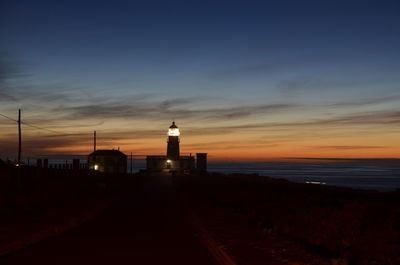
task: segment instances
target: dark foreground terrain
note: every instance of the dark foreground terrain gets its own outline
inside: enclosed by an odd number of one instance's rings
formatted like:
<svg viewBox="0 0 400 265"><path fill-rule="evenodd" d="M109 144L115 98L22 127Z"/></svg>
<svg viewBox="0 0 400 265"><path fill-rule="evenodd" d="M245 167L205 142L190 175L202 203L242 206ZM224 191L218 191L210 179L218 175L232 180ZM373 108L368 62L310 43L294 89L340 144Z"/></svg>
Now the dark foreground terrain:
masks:
<svg viewBox="0 0 400 265"><path fill-rule="evenodd" d="M240 264L358 264L367 265L400 264L400 192L389 192L365 191L306 184L299 184L252 175L234 175L212 174L188 178L179 178L180 185L191 202L192 207L202 219L209 231L213 233Z"/></svg>
<svg viewBox="0 0 400 265"><path fill-rule="evenodd" d="M29 235L72 219L74 225L56 226L56 231L33 244L27 245L22 244L20 248L0 257L0 264L202 264L267 264L271 265L286 264L345 265L355 264L370 265L374 264L389 265L400 264L400 192L383 193L301 184L251 175L202 174L195 176L151 176L141 175L119 176L81 176L70 179L64 177L57 181L44 180L38 187L23 185L11 193L2 190L3 205L0 224L0 248L18 237L30 239ZM219 251L229 258L220 260L214 254ZM21 194L13 199L13 192Z"/></svg>
<svg viewBox="0 0 400 265"><path fill-rule="evenodd" d="M186 264L214 264L212 257L207 250L196 237L195 231L186 218L181 201L177 194L170 178L155 177L140 182L126 182L132 186L127 189L118 189L125 193L119 198L114 200L109 207L97 216L79 226L54 237L49 238L22 250L9 254L0 259L1 265L12 264Z"/></svg>

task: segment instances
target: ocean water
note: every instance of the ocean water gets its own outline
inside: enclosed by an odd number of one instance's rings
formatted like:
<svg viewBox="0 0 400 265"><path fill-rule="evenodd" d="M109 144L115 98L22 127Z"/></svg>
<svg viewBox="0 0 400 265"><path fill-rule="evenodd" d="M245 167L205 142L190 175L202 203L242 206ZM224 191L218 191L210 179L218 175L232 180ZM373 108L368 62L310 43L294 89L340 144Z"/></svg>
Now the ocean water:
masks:
<svg viewBox="0 0 400 265"><path fill-rule="evenodd" d="M400 188L400 163L375 164L351 163L281 163L253 162L249 163L245 162L208 162L208 170L211 172L234 173L242 173L257 174L268 177L285 179L293 182L304 183L308 183L316 185L328 185L361 189L367 189L383 191L392 191ZM145 167L145 161L133 161L133 173ZM127 166L129 171L130 165Z"/></svg>
<svg viewBox="0 0 400 265"><path fill-rule="evenodd" d="M255 173L264 176L285 179L293 182L348 187L359 189L369 189L383 191L392 191L400 188L400 164L382 164L342 163L237 163L215 162L209 162L209 171L229 173Z"/></svg>
<svg viewBox="0 0 400 265"><path fill-rule="evenodd" d="M308 183L316 185L327 185L356 188L357 189L369 189L383 191L392 191L400 188L400 162L388 163L299 163L255 162L208 162L208 170L211 172L234 173L242 173L257 174L268 177L285 179L293 182L304 183ZM132 164L132 172L137 172L141 169L145 169L146 165L144 160L134 160ZM65 163L67 160L50 160L49 163ZM130 172L131 166L128 159L128 172ZM87 162L82 160L83 164Z"/></svg>

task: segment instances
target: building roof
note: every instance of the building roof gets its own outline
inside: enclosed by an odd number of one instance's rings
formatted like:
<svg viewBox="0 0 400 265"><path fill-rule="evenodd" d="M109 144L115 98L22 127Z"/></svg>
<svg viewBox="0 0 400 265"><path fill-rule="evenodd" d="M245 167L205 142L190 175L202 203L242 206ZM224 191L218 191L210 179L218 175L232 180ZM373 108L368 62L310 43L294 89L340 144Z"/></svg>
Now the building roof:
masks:
<svg viewBox="0 0 400 265"><path fill-rule="evenodd" d="M154 161L154 159L171 160L175 161L184 160L193 160L196 158L193 156L179 156L179 158L168 158L167 156L163 155L149 155L145 157L147 158L145 159L151 159L149 160L153 159Z"/></svg>
<svg viewBox="0 0 400 265"><path fill-rule="evenodd" d="M147 155L146 158L157 159L167 159L167 156L165 155Z"/></svg>
<svg viewBox="0 0 400 265"><path fill-rule="evenodd" d="M179 160L193 160L196 158L193 156L181 156L180 155Z"/></svg>
<svg viewBox="0 0 400 265"><path fill-rule="evenodd" d="M173 121L171 126L168 128L172 128L170 129L174 128L178 128L175 124L175 122Z"/></svg>
<svg viewBox="0 0 400 265"><path fill-rule="evenodd" d="M91 156L95 155L98 156L125 156L126 158L126 155L120 151L118 150L97 150L88 155Z"/></svg>

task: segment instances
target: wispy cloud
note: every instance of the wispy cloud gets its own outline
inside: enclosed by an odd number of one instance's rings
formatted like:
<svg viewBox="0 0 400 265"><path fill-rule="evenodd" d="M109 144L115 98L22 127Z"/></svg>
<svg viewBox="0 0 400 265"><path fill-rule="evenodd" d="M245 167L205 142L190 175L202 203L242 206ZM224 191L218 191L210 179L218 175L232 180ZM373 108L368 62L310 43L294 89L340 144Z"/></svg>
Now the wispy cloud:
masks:
<svg viewBox="0 0 400 265"><path fill-rule="evenodd" d="M281 112L296 108L299 105L293 104L271 104L249 105L221 108L195 109L189 105L200 101L204 101L204 98L195 98L180 98L164 100L158 103L150 102L132 102L129 104L124 100L117 100L113 102L95 104L91 104L69 107L60 107L53 110L61 113L69 113L71 116L79 118L112 118L116 119L127 118L132 118L156 120L168 120L172 118L181 119L223 120L228 119L237 119L259 114L263 114Z"/></svg>
<svg viewBox="0 0 400 265"><path fill-rule="evenodd" d="M12 84L8 81L19 74L10 64L0 68L0 102L11 102L13 112L16 102L31 111L24 112L24 153L29 154L58 153L67 150L90 150L92 143L91 130L97 130L101 142L106 146L124 145L129 146L136 146L135 150L144 154L158 151L153 147L144 147L139 144L164 137L166 127L161 129L159 125L176 118L178 125L183 124L184 136L204 138L210 135L216 138L208 141L186 143L185 149L193 150L205 148L215 150L242 150L256 148L272 148L298 141L298 139L317 139L345 137L351 134L364 135L376 132L399 132L400 112L392 106L400 99L399 93L362 97L337 101L330 101L323 103L307 103L294 100L272 101L262 103L244 99L238 104L228 98L220 101L220 105L214 103L213 99L202 95L181 95L168 97L152 94L129 92L112 95L109 90L99 91L78 87L71 87L62 84L48 85L30 85ZM344 87L353 85L359 81L331 81L310 77L300 77L296 79L290 79L280 85L279 89L290 91L335 87ZM248 75L277 71L275 67L285 68L291 62L272 62L240 67L215 74L215 78L224 78L242 73ZM5 120L2 124L2 134L0 140L0 155L15 153L16 139L16 130L10 122ZM368 145L346 145L336 141L330 145L310 147L321 150L340 150L338 151L373 149L384 149L385 147L375 143ZM27 127L27 123L53 130L54 132ZM244 144L235 140L244 134L250 135Z"/></svg>
<svg viewBox="0 0 400 265"><path fill-rule="evenodd" d="M374 134L379 131L383 132L399 132L399 129L395 130L400 124L400 111L385 111L383 112L376 112L356 114L343 115L331 117L311 119L299 121L283 122L268 122L244 123L236 125L230 125L201 127L192 127L186 131L193 135L203 135L234 134L241 131L252 132L259 134L263 132L268 133L272 132L279 133L279 136L268 136L269 139L286 140L295 140L301 137L315 138L339 136L340 133L343 137L349 135L348 130L359 133L370 134ZM393 126L392 131L387 126ZM342 130L347 130L347 132L339 132ZM330 129L340 129L333 131Z"/></svg>
<svg viewBox="0 0 400 265"><path fill-rule="evenodd" d="M302 161L300 160L308 161L306 160L315 161L335 162L340 163L351 163L370 164L374 165L378 164L399 165L400 165L400 159L398 158L347 158L343 157L341 158L333 158L325 157L321 158L315 157L287 157L284 159L293 160L297 160Z"/></svg>
<svg viewBox="0 0 400 265"><path fill-rule="evenodd" d="M262 63L258 64L248 65L243 65L224 70L218 71L211 73L209 77L213 79L219 80L229 78L234 78L240 76L246 75L265 74L277 71L278 69L277 64L271 63Z"/></svg>
<svg viewBox="0 0 400 265"><path fill-rule="evenodd" d="M300 67L304 68L313 67L318 65L325 60L324 58L308 57L302 57L304 58L290 59L286 59L282 58L278 59L272 59L264 61L257 63L246 64L242 64L215 71L209 75L211 79L221 80L229 78L241 78L244 76L252 76L261 74L263 75L267 75L279 73L285 73L290 72Z"/></svg>
<svg viewBox="0 0 400 265"><path fill-rule="evenodd" d="M351 87L355 85L359 85L361 81L351 80L339 80L335 79L331 80L323 79L319 77L309 76L296 76L278 83L277 88L285 92L302 92L319 91L342 88Z"/></svg>
<svg viewBox="0 0 400 265"><path fill-rule="evenodd" d="M224 150L237 149L260 148L275 147L280 146L280 143L276 141L271 141L263 140L258 138L256 139L246 139L246 141L242 143L238 143L231 141L207 141L195 143L190 143L186 145L187 150L188 149L195 150L200 148L201 149L209 149L216 150L220 149Z"/></svg>
<svg viewBox="0 0 400 265"><path fill-rule="evenodd" d="M12 92L13 92L11 87L9 86L8 81L13 78L20 76L23 72L19 64L11 60L9 54L8 54L4 52L0 52L0 102L9 101L15 101L16 99Z"/></svg>
<svg viewBox="0 0 400 265"><path fill-rule="evenodd" d="M344 150L352 150L369 149L383 149L388 147L382 146L376 146L358 145L335 145L333 146L311 146L311 148L320 149L325 149Z"/></svg>
<svg viewBox="0 0 400 265"><path fill-rule="evenodd" d="M328 103L329 106L346 107L356 107L373 105L393 102L400 101L400 95L398 94L394 94L389 96L388 95L384 96L371 97L363 98L358 98L350 100L346 100L329 104Z"/></svg>

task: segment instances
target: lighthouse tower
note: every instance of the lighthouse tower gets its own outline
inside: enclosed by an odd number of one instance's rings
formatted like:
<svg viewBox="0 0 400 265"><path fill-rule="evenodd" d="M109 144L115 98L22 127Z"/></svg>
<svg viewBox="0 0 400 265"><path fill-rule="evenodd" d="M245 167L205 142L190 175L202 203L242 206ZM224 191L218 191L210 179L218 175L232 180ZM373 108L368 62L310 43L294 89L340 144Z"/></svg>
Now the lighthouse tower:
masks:
<svg viewBox="0 0 400 265"><path fill-rule="evenodd" d="M179 137L180 133L178 127L176 126L174 121L173 121L171 126L170 126L168 131L167 158L170 159L179 159L180 155L180 154L179 141L180 143Z"/></svg>

